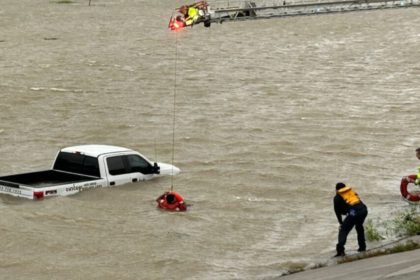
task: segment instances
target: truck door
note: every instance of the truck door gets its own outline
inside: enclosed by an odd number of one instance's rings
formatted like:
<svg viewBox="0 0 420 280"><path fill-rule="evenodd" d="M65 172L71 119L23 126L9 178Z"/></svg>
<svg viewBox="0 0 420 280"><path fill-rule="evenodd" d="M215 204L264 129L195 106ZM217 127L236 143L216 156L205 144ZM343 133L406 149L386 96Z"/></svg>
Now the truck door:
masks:
<svg viewBox="0 0 420 280"><path fill-rule="evenodd" d="M153 168L151 164L147 161L138 155L122 155L118 156L111 156L106 158L106 165L108 168L108 178L110 186L116 186L128 183L131 183L149 179L153 176Z"/></svg>
<svg viewBox="0 0 420 280"><path fill-rule="evenodd" d="M128 171L124 162L124 156L111 156L106 158L105 159L106 163L105 166L107 166L107 175L110 187L111 186L115 186L122 185L133 181Z"/></svg>
<svg viewBox="0 0 420 280"><path fill-rule="evenodd" d="M154 173L153 168L153 166L146 160L140 156L138 155L127 155L126 160L127 158L127 163L130 170L133 174L135 177L136 175L139 180L147 180L152 178Z"/></svg>

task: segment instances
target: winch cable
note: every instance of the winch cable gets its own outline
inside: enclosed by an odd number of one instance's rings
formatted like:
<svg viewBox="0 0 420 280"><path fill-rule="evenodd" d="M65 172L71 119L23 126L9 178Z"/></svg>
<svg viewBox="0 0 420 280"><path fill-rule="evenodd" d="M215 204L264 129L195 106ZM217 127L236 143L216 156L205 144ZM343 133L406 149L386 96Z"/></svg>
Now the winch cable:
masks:
<svg viewBox="0 0 420 280"><path fill-rule="evenodd" d="M175 34L175 58L174 77L173 98L173 118L172 145L172 164L171 185L171 191L173 191L174 183L173 185L174 179L173 180L174 175L174 164L175 144L175 133L176 113L176 104L177 84L177 70L178 50L178 36L176 31Z"/></svg>

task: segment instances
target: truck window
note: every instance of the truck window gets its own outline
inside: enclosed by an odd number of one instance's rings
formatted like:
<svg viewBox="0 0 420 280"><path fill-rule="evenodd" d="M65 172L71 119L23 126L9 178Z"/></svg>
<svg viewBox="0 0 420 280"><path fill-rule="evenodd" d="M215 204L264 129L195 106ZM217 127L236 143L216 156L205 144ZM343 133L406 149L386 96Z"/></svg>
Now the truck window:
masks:
<svg viewBox="0 0 420 280"><path fill-rule="evenodd" d="M97 158L83 155L78 153L74 153L60 152L57 157L56 161L55 161L53 169L74 173L82 174L91 176L100 177L100 173L99 169L98 160Z"/></svg>
<svg viewBox="0 0 420 280"><path fill-rule="evenodd" d="M119 175L127 173L124 165L123 156L114 156L116 157L111 157L107 158L107 162L109 173L109 174L114 175Z"/></svg>
<svg viewBox="0 0 420 280"><path fill-rule="evenodd" d="M83 167L83 171L82 169L83 174L85 174L93 176L100 177L99 165L98 164L98 159L93 157L87 156L85 156L84 158Z"/></svg>
<svg viewBox="0 0 420 280"><path fill-rule="evenodd" d="M143 174L151 174L152 172L151 164L141 157L137 155L128 155L127 158L128 163L130 172L139 172Z"/></svg>
<svg viewBox="0 0 420 280"><path fill-rule="evenodd" d="M143 174L153 174L153 166L147 161L138 155L125 155L123 156L116 156L107 158L107 163L110 176L111 175L119 175L123 174L139 172Z"/></svg>

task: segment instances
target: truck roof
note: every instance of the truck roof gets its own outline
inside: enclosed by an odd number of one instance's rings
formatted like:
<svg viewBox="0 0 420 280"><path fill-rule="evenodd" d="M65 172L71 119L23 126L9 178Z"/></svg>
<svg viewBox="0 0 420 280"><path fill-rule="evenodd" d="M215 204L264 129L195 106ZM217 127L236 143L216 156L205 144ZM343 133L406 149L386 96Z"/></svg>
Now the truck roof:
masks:
<svg viewBox="0 0 420 280"><path fill-rule="evenodd" d="M93 157L97 157L102 154L114 153L118 152L122 152L133 151L130 149L126 148L117 146L107 145L102 145L93 144L89 145L83 145L67 147L60 150L63 152L74 153L79 153L84 155Z"/></svg>

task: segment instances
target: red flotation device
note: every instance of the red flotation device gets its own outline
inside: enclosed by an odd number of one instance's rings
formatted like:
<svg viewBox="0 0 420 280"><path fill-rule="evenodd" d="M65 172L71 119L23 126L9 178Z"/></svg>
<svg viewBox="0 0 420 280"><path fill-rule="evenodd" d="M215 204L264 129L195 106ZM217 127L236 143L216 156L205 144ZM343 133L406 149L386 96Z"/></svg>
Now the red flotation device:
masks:
<svg viewBox="0 0 420 280"><path fill-rule="evenodd" d="M157 198L156 200L158 204L157 207L165 210L174 211L186 211L187 207L182 196L179 193L172 191L168 192L166 192Z"/></svg>
<svg viewBox="0 0 420 280"><path fill-rule="evenodd" d="M417 175L409 175L402 178L400 186L400 191L403 198L411 202L419 202L420 200L420 187L418 192L409 192L408 190L408 186L409 184L414 182L417 178Z"/></svg>

